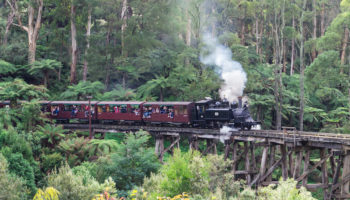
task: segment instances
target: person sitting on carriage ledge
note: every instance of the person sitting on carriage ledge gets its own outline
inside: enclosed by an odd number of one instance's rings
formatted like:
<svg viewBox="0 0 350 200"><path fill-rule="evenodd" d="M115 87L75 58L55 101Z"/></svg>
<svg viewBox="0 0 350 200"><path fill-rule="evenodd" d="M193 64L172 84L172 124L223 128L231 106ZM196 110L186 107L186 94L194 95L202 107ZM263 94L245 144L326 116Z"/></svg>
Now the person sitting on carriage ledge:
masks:
<svg viewBox="0 0 350 200"><path fill-rule="evenodd" d="M71 118L75 117L78 111L76 106L74 104L71 112Z"/></svg>
<svg viewBox="0 0 350 200"><path fill-rule="evenodd" d="M89 106L87 104L85 107L85 111L84 114L85 112L85 117L88 117L89 110Z"/></svg>
<svg viewBox="0 0 350 200"><path fill-rule="evenodd" d="M55 106L53 111L52 114L53 116L57 116L59 113L59 107L57 106Z"/></svg>
<svg viewBox="0 0 350 200"><path fill-rule="evenodd" d="M169 109L169 113L168 116L169 118L173 118L174 116L174 114L173 109Z"/></svg>

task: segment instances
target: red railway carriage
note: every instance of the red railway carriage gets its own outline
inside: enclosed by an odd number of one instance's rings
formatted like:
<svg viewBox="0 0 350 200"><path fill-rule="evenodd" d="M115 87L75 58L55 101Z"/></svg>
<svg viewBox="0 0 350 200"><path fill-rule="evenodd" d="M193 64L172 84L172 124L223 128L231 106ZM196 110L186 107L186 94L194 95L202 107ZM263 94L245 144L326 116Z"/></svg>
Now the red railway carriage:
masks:
<svg viewBox="0 0 350 200"><path fill-rule="evenodd" d="M3 108L10 105L10 101L0 101L0 108Z"/></svg>
<svg viewBox="0 0 350 200"><path fill-rule="evenodd" d="M142 108L144 102L140 101L103 101L105 102L101 102L97 103L97 107L98 119L99 120L103 122L114 122L116 121L121 122L125 121L126 122L141 122L142 120Z"/></svg>
<svg viewBox="0 0 350 200"><path fill-rule="evenodd" d="M49 113L51 112L51 108L50 103L52 102L48 101L39 101L40 106L41 106L40 110L44 113Z"/></svg>
<svg viewBox="0 0 350 200"><path fill-rule="evenodd" d="M143 118L144 122L154 124L160 124L165 123L181 125L182 124L190 124L191 120L191 111L194 105L194 103L190 102L146 102L143 106Z"/></svg>
<svg viewBox="0 0 350 200"><path fill-rule="evenodd" d="M89 117L89 102L87 101L53 101L50 103L51 109L51 118L60 121L69 122L69 119L78 119L81 121L88 121ZM91 119L95 121L97 120L97 108L96 103L97 105L98 101L91 101Z"/></svg>

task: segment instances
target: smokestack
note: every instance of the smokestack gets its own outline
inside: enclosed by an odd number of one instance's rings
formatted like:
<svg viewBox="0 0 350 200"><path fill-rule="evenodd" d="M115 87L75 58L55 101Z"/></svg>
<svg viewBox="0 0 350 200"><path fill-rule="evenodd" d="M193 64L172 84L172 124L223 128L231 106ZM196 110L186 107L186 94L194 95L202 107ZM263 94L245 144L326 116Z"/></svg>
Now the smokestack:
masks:
<svg viewBox="0 0 350 200"><path fill-rule="evenodd" d="M242 108L242 96L239 96L238 99L238 108Z"/></svg>

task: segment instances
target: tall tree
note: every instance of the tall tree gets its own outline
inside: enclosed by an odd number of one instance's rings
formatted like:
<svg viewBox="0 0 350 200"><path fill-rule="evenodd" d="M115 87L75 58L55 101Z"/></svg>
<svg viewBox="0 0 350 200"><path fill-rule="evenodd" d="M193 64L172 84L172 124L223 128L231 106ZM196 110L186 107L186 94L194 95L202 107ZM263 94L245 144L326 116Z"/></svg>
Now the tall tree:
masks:
<svg viewBox="0 0 350 200"><path fill-rule="evenodd" d="M86 38L87 42L85 52L84 64L83 69L83 81L85 81L87 80L88 66L87 55L88 57L88 51L90 47L90 40L92 24L92 7L90 3L88 6L88 18L86 30Z"/></svg>
<svg viewBox="0 0 350 200"><path fill-rule="evenodd" d="M73 0L71 0L71 10L70 14L71 32L71 61L70 80L70 84L75 84L76 82L76 71L78 54L77 35L76 25L75 22L76 12L76 8L75 1Z"/></svg>
<svg viewBox="0 0 350 200"><path fill-rule="evenodd" d="M299 130L302 131L303 131L304 119L304 69L305 71L304 62L304 15L306 7L307 0L303 0L303 6L301 11L300 26L300 50L300 100L299 119Z"/></svg>
<svg viewBox="0 0 350 200"><path fill-rule="evenodd" d="M30 0L24 4L28 5L27 6L26 8L28 16L28 22L27 26L23 25L21 18L21 12L17 2L17 0L7 0L8 5L11 7L12 12L14 12L18 22L18 24L13 24L19 27L23 30L27 32L28 42L28 63L31 64L35 62L36 53L37 41L39 36L39 32L41 27L42 19L42 13L44 5L43 0ZM36 15L35 17L35 13L36 11Z"/></svg>

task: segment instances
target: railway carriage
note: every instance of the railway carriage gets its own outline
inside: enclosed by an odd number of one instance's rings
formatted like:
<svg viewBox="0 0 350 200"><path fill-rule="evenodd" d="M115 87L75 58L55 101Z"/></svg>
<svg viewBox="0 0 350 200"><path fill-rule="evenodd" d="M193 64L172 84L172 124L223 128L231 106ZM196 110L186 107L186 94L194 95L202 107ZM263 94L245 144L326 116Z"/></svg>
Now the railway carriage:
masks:
<svg viewBox="0 0 350 200"><path fill-rule="evenodd" d="M0 101L0 108L3 108L10 105L10 101Z"/></svg>
<svg viewBox="0 0 350 200"><path fill-rule="evenodd" d="M88 110L89 102L87 101L53 101L50 103L51 111L51 118L57 120L58 122L69 123L69 120L76 119L77 119L82 122L87 122L89 119L89 108ZM93 121L97 121L97 108L96 104L99 102L95 101L92 101L90 102L91 106L91 118Z"/></svg>
<svg viewBox="0 0 350 200"><path fill-rule="evenodd" d="M97 103L97 111L98 115L97 116L98 120L104 123L141 123L142 121L142 115L143 103L145 102L139 101L105 101Z"/></svg>
<svg viewBox="0 0 350 200"><path fill-rule="evenodd" d="M147 124L159 124L157 125L164 124L185 125L189 125L191 122L191 111L194 105L194 103L190 102L146 102L143 106L143 121Z"/></svg>

